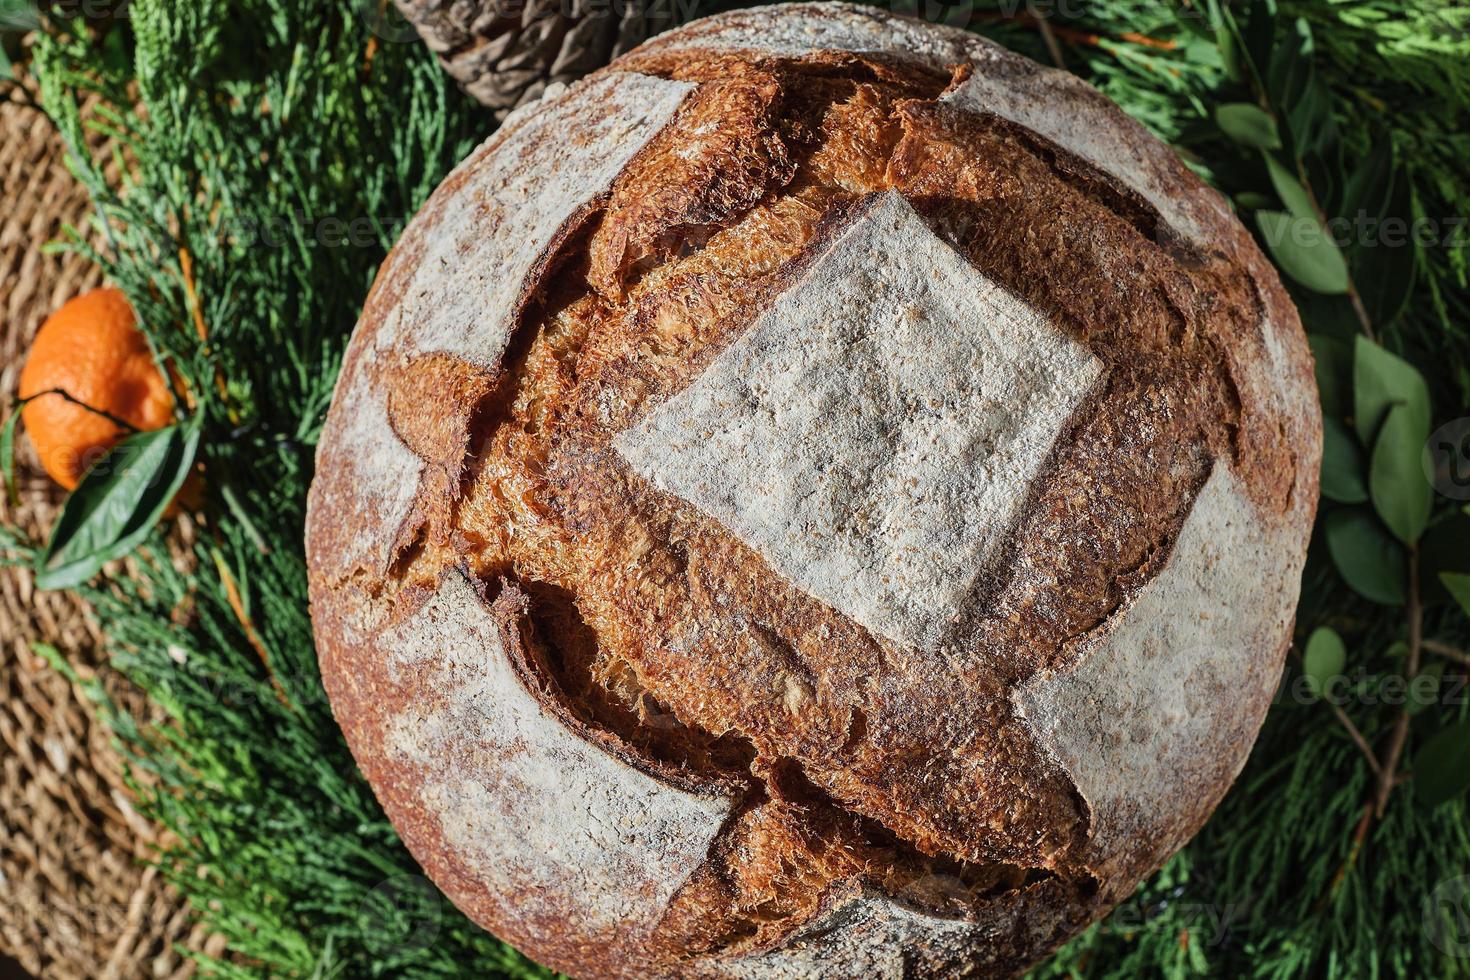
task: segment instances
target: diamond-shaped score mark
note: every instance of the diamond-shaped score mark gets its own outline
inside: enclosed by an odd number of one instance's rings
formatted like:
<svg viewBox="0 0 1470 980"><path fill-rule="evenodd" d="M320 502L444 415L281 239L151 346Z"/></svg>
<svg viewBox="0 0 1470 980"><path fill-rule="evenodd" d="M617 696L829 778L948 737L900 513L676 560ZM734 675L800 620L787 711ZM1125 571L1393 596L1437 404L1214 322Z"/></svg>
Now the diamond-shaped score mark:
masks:
<svg viewBox="0 0 1470 980"><path fill-rule="evenodd" d="M934 233L901 195L876 195L810 259L796 282L690 385L615 439L614 445L641 476L713 517L797 586L880 636L926 649L938 646L1019 511L1057 436L1103 370L1100 362L1047 318L992 281Z"/></svg>

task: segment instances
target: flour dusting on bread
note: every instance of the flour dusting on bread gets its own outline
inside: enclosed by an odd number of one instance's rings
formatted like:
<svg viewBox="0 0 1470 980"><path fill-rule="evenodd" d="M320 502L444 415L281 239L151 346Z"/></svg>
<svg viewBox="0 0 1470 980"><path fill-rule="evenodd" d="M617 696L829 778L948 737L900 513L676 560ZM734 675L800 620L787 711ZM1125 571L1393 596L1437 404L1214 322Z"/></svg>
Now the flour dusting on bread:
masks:
<svg viewBox="0 0 1470 980"><path fill-rule="evenodd" d="M1181 194L1186 184L1194 183L1183 163L1172 151L1150 137L1140 124L1128 117L1096 89L1070 73L1026 64L1022 70L997 75L978 68L956 89L944 96L944 101L974 111L995 114L1076 155L1141 195L1169 227L1198 247L1211 247L1219 226L1232 218L1224 199L1211 190Z"/></svg>
<svg viewBox="0 0 1470 980"><path fill-rule="evenodd" d="M336 386L333 403L337 407L327 422L319 448L318 472L309 503L308 528L320 527L322 522L361 529L352 535L314 535L318 554L328 562L332 576L344 575L362 567L381 574L391 563L396 543L411 521L418 481L425 465L399 438L388 421L387 390L377 380L379 357L375 348L365 344L345 366Z"/></svg>
<svg viewBox="0 0 1470 980"><path fill-rule="evenodd" d="M528 917L554 917L573 903L580 911L578 927L599 942L636 950L640 925L656 922L675 891L700 864L729 813L731 801L717 794L681 790L638 771L569 728L531 693L512 667L504 636L517 624L503 621L461 574L447 575L434 597L407 621L381 638L379 647L392 670L416 693L386 728L384 746L394 764L413 766L423 774L408 805L433 816L448 843L488 893L502 897L504 913Z"/></svg>
<svg viewBox="0 0 1470 980"><path fill-rule="evenodd" d="M439 219L416 270L404 288L399 330L383 340L404 352L452 354L484 367L495 367L526 299L525 288L548 258L556 236L599 195L605 193L629 161L670 120L692 85L621 71L601 76L546 102L517 120L493 144L493 152L477 154L448 180L455 193L434 205ZM600 106L595 116L585 112L588 103Z"/></svg>
<svg viewBox="0 0 1470 980"><path fill-rule="evenodd" d="M1101 374L1102 363L1038 312L991 281L932 232L901 194L877 194L819 253L744 335L691 384L613 442L641 475L714 516L799 587L887 639L928 649L938 646L1011 526L1057 435Z"/></svg>
<svg viewBox="0 0 1470 980"><path fill-rule="evenodd" d="M1261 512L1246 498L1226 465L1218 462L1179 534L1168 564L1109 620L1074 645L1072 666L1032 678L1016 692L1016 701L1041 743L1072 775L1091 812L1089 848L1102 874L1122 861L1138 861L1140 849L1158 863L1183 844L1198 826L1179 823L1177 815L1200 809L1200 801L1216 802L1244 764L1244 754L1219 753L1217 746L1246 743L1259 728L1278 677L1275 657L1261 655L1287 643L1302 557L1287 562L1280 556L1292 553L1296 530Z"/></svg>

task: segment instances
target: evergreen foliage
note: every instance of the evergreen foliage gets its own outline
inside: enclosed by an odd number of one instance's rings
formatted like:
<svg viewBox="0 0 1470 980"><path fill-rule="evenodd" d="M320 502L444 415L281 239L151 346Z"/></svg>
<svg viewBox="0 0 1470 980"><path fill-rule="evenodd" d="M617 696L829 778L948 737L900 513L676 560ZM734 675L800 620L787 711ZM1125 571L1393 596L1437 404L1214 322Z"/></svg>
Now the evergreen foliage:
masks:
<svg viewBox="0 0 1470 980"><path fill-rule="evenodd" d="M492 123L448 84L426 50L373 35L375 2L351 0L135 0L105 41L79 23L53 20L35 55L45 106L72 148L72 164L93 195L105 246L94 256L134 302L158 352L178 369L181 411L198 422L210 503L191 576L176 571L156 534L134 556L141 578L99 577L87 587L113 645L115 663L167 710L173 724L148 731L115 712L110 721L133 757L144 810L179 835L158 863L233 952L210 968L226 976L347 977L533 976L542 971L472 926L422 880L351 762L320 688L306 607L301 532L312 457L344 345L377 266L406 218ZM1427 380L1435 426L1470 411L1470 228L1446 227L1470 213L1470 10L1442 0L1075 1L1055 4L1046 31L1018 4L919 6L919 14L968 25L1042 61L1062 57L1175 147L1250 218L1311 207L1328 219L1370 200L1375 216L1434 218L1444 234L1407 252L1349 241L1339 249L1352 292L1325 294L1291 284L1315 343L1329 424L1342 426L1341 474L1312 548L1298 624L1300 637L1325 626L1343 639L1347 696L1336 710L1301 686L1296 654L1247 770L1205 830L1116 914L1075 941L1039 972L1042 976L1245 975L1266 977L1467 975L1468 906L1440 886L1470 872L1464 796L1431 806L1411 781L1390 787L1380 816L1378 764L1409 775L1436 762L1424 747L1465 719L1467 618L1436 573L1470 571L1470 518L1438 495L1427 531L1398 519L1413 481L1376 460L1380 433L1352 431L1353 402L1365 392L1360 334L1405 357ZM1255 108L1278 130L1280 150L1243 143L1221 106ZM121 184L85 153L87 125L104 127L120 141ZM1353 593L1384 569L1362 559L1364 539L1384 553L1397 601L1373 604ZM1406 712L1393 685L1419 673L1438 677L1439 693ZM40 546L0 530L8 561L32 562ZM78 100L95 91L105 107L85 123ZM1308 259L1332 261L1332 245L1317 243ZM1418 585L1398 574L1412 561Z"/></svg>

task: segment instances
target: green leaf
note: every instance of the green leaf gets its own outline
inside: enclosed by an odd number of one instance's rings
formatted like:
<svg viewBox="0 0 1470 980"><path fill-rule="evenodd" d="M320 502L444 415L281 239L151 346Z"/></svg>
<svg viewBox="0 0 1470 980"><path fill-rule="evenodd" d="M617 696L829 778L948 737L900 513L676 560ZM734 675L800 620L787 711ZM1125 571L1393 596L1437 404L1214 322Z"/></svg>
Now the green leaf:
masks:
<svg viewBox="0 0 1470 980"><path fill-rule="evenodd" d="M1270 154L1263 154L1273 187L1281 201L1293 217L1305 221L1315 222L1319 220L1316 208L1312 204L1310 196L1295 175L1279 162Z"/></svg>
<svg viewBox="0 0 1470 980"><path fill-rule="evenodd" d="M1406 553L1400 544L1369 511L1361 507L1349 507L1332 511L1325 519L1324 530L1329 552L1338 571L1353 590L1368 599L1386 605L1402 605L1406 600Z"/></svg>
<svg viewBox="0 0 1470 980"><path fill-rule="evenodd" d="M1377 432L1394 404L1403 404L1409 409L1416 428L1424 428L1427 433L1430 416L1430 401L1427 385L1421 373L1413 365L1360 335L1356 340L1354 356L1354 422L1360 438L1367 445L1375 445Z"/></svg>
<svg viewBox="0 0 1470 980"><path fill-rule="evenodd" d="M1413 764L1413 780L1416 797L1425 805L1433 807L1457 798L1470 788L1470 722L1463 721L1443 729L1428 741L1416 755Z"/></svg>
<svg viewBox="0 0 1470 980"><path fill-rule="evenodd" d="M1349 281L1347 265L1339 248L1316 219L1304 219L1277 211L1263 210L1256 212L1256 221L1267 247L1276 263L1291 279L1316 292L1327 294L1338 294L1347 292Z"/></svg>
<svg viewBox="0 0 1470 980"><path fill-rule="evenodd" d="M1442 661L1437 661L1420 671L1410 682L1408 696L1405 706L1406 713L1411 716L1417 716L1425 709L1434 705L1438 701L1442 687L1442 680L1446 664Z"/></svg>
<svg viewBox="0 0 1470 980"><path fill-rule="evenodd" d="M1470 574L1453 572L1444 572L1439 575L1439 579L1451 596L1466 614L1470 616Z"/></svg>
<svg viewBox="0 0 1470 980"><path fill-rule="evenodd" d="M0 431L0 477L3 477L3 483L6 496L12 508L18 505L14 470L15 454L14 442L16 429L21 416L21 406L16 404Z"/></svg>
<svg viewBox="0 0 1470 980"><path fill-rule="evenodd" d="M1313 42L1309 25L1299 18L1292 21L1290 30L1284 33L1273 46L1268 66L1267 89L1273 103L1288 109L1295 105L1305 91L1308 77L1313 65Z"/></svg>
<svg viewBox="0 0 1470 980"><path fill-rule="evenodd" d="M1275 150L1280 149L1282 145L1275 119L1266 111L1255 105L1247 103L1232 103L1219 106L1215 114L1216 122L1229 138L1239 144L1255 148Z"/></svg>
<svg viewBox="0 0 1470 980"><path fill-rule="evenodd" d="M1266 194L1254 191L1243 191L1235 196L1235 201L1238 208L1244 210L1253 211L1272 207L1275 202L1273 198Z"/></svg>
<svg viewBox="0 0 1470 980"><path fill-rule="evenodd" d="M1424 477L1420 462L1424 444L1429 435L1427 423L1422 425L1405 404L1395 404L1390 410L1375 443L1370 468L1370 491L1374 507L1390 530L1405 544L1413 545L1423 533L1431 511L1433 489Z"/></svg>
<svg viewBox="0 0 1470 980"><path fill-rule="evenodd" d="M1350 217L1361 211L1369 217L1382 217L1389 203L1396 163L1392 139L1381 140L1361 160L1348 179L1344 190L1343 213Z"/></svg>
<svg viewBox="0 0 1470 980"><path fill-rule="evenodd" d="M1319 627L1312 632L1307 641L1303 657L1304 674L1313 693L1320 696L1325 692L1332 678L1342 674L1346 661L1345 646L1339 634L1329 627Z"/></svg>
<svg viewBox="0 0 1470 980"><path fill-rule="evenodd" d="M1249 6L1244 27L1240 33L1242 45L1251 77L1257 85L1263 86L1266 72L1272 64L1277 33L1278 10L1276 0L1259 0Z"/></svg>
<svg viewBox="0 0 1470 980"><path fill-rule="evenodd" d="M1328 295L1301 290L1294 298L1304 324L1310 324L1314 332L1333 338L1343 344L1347 350L1348 376L1351 377L1352 341L1362 330L1362 323L1349 297L1345 294ZM1339 415L1346 420L1352 416L1352 406L1350 402ZM1343 390L1350 392L1352 386L1346 385Z"/></svg>
<svg viewBox="0 0 1470 980"><path fill-rule="evenodd" d="M1454 601L1454 597L1444 583L1442 577L1444 573L1470 573L1470 516L1460 513L1455 513L1442 520L1436 521L1422 538L1419 547L1419 559L1422 599L1426 604L1441 604Z"/></svg>
<svg viewBox="0 0 1470 980"><path fill-rule="evenodd" d="M1366 502L1371 498L1365 476L1367 462L1356 439L1346 426L1335 418L1324 416L1324 438L1321 468L1321 492L1326 498L1341 503L1353 504Z"/></svg>
<svg viewBox="0 0 1470 980"><path fill-rule="evenodd" d="M1310 26L1305 20L1298 18L1291 24L1292 28L1273 49L1267 88L1272 104L1280 110L1281 127L1294 158L1301 159L1320 151L1336 140L1336 123L1334 118L1331 92L1317 75L1315 45Z"/></svg>
<svg viewBox="0 0 1470 980"><path fill-rule="evenodd" d="M1316 153L1312 153L1300 161L1304 184L1309 187L1323 214L1330 217L1339 213L1336 206L1340 195L1340 184L1344 178L1335 159L1329 160ZM1341 247L1345 249L1352 240L1350 232Z"/></svg>
<svg viewBox="0 0 1470 980"><path fill-rule="evenodd" d="M1308 158L1332 147L1338 137L1338 125L1334 110L1332 92L1316 72L1315 65L1309 63L1309 70L1305 84L1295 104L1287 109L1285 116L1287 139L1297 158Z"/></svg>
<svg viewBox="0 0 1470 980"><path fill-rule="evenodd" d="M1373 224L1365 224L1352 253L1352 264L1358 275L1361 298L1374 325L1385 325L1394 321L1408 304L1418 277L1422 247L1414 226L1415 211L1414 190L1406 170L1393 173L1388 199L1374 210L1362 208L1361 215L1374 220ZM1361 212L1355 208L1345 214L1355 222Z"/></svg>
<svg viewBox="0 0 1470 980"><path fill-rule="evenodd" d="M1244 70L1241 63L1240 51L1234 33L1228 24L1220 24L1215 31L1215 38L1221 61L1227 75L1232 81L1240 82L1244 81Z"/></svg>
<svg viewBox="0 0 1470 980"><path fill-rule="evenodd" d="M1353 375L1353 350L1351 345L1335 337L1313 332L1308 338L1314 361L1314 371L1324 415L1333 418L1347 418L1354 410L1352 393Z"/></svg>
<svg viewBox="0 0 1470 980"><path fill-rule="evenodd" d="M199 430L196 423L132 435L121 442L85 475L77 489L69 496L45 549L36 559L36 587L43 589L73 588L89 580L106 562L125 556L146 538L189 474L198 448Z"/></svg>
<svg viewBox="0 0 1470 980"><path fill-rule="evenodd" d="M35 4L27 0L0 0L0 32L25 33L40 27L40 20Z"/></svg>

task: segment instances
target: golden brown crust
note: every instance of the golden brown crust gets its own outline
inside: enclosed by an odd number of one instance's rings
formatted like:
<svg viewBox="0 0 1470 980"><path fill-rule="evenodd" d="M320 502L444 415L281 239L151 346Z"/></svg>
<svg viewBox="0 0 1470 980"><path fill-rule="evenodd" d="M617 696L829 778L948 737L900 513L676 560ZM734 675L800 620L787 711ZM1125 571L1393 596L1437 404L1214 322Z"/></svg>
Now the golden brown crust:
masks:
<svg viewBox="0 0 1470 980"><path fill-rule="evenodd" d="M387 263L355 336L323 444L309 523L313 610L327 691L359 762L415 856L468 914L554 967L585 975L807 976L822 970L1016 971L1125 896L1167 853L1101 851L1100 827L1136 827L1149 798L1170 801L1146 825L1171 849L1202 823L1248 751L1265 698L1243 694L1238 726L1212 729L1211 756L1173 759L1179 784L1204 787L1183 804L1168 796L1169 773L1147 771L1128 788L1101 784L1068 754L1070 745L1111 738L1108 718L1050 716L1058 691L1132 689L1143 662L1097 677L1092 651L1143 627L1153 592L1191 597L1193 553L1176 554L1199 500L1240 502L1282 554L1269 615L1238 627L1247 659L1219 667L1274 677L1289 630L1277 601L1293 586L1314 507L1320 434L1304 337L1275 273L1212 193L1112 107L979 40L833 4L701 21L646 47L558 100L545 115L601 114L627 162L543 229L500 349L474 359L406 344L409 284L429 273L451 284L460 271L428 265L450 203L491 182L535 110L451 177ZM1020 516L986 558L959 614L934 644L907 644L864 626L775 570L772 548L651 479L614 442L737 352L776 301L821 276L852 227L898 200L917 251L949 252L1050 325L1034 356L1053 357L1069 344L1099 364L1099 382L1078 397L1024 487ZM610 881L583 882L580 898L486 875L480 854L526 855L490 829L469 840L449 832L460 796L425 795L437 765L408 755L391 733L407 712L455 725L429 674L390 680L403 635L445 616L475 617L474 602L449 587L463 568L502 624L502 653L517 670L504 699L530 697L554 726L602 752L577 771L605 789L636 772L669 846L650 856L670 889L630 882L622 940L590 914ZM1097 141L1073 142L969 82L984 72L1048 87L1063 110L1100 114L1130 141L1128 166L1100 167ZM666 101L657 124L621 125L621 77ZM361 479L360 441L371 438L411 495ZM498 787L518 762L470 755L458 770ZM607 818L572 801L569 833ZM858 53L812 49L812 38L849 38ZM548 166L533 146L509 166ZM538 872L554 880L564 866L545 856Z"/></svg>

